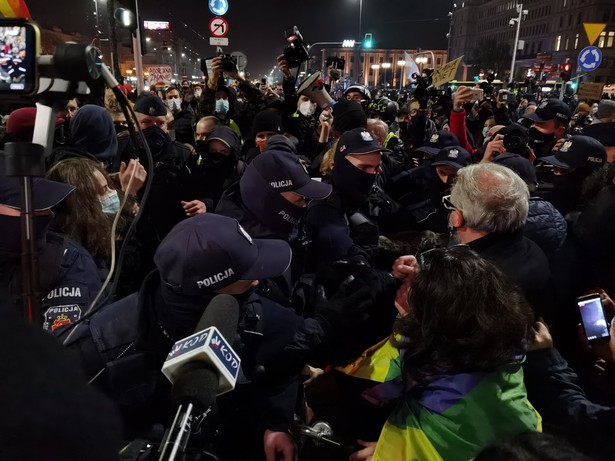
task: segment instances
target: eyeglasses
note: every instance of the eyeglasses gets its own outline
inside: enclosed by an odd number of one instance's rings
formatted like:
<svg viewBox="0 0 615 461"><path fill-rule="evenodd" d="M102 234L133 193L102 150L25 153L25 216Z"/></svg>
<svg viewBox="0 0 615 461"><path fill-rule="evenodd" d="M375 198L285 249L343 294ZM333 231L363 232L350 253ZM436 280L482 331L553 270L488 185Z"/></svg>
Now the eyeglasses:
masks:
<svg viewBox="0 0 615 461"><path fill-rule="evenodd" d="M426 257L431 253L438 251L444 252L449 250L453 248L463 248L470 249L469 245L465 244L458 244L448 247L437 247L429 249L419 253L416 257L420 271L424 268L427 262Z"/></svg>
<svg viewBox="0 0 615 461"><path fill-rule="evenodd" d="M450 199L451 196L449 195L442 197L442 203L445 209L446 208L448 210L455 210L457 209L452 203Z"/></svg>

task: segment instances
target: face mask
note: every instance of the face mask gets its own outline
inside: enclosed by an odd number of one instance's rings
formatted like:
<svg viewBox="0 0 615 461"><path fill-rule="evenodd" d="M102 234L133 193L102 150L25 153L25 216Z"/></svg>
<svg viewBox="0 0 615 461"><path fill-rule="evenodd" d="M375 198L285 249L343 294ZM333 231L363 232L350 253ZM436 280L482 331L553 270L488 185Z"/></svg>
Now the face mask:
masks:
<svg viewBox="0 0 615 461"><path fill-rule="evenodd" d="M533 149L535 154L537 158L543 157L549 155L553 146L555 142L555 134L546 134L542 132L534 127L531 127L528 132L529 136L529 146Z"/></svg>
<svg viewBox="0 0 615 461"><path fill-rule="evenodd" d="M331 180L334 186L340 193L344 199L346 205L351 208L357 208L365 201L371 190L376 179L377 175L373 174L367 173L354 166L349 160L344 157L340 157L339 161L336 161L331 174Z"/></svg>
<svg viewBox="0 0 615 461"><path fill-rule="evenodd" d="M299 111L303 116L307 117L312 116L315 112L315 105L308 101L307 101L300 103Z"/></svg>
<svg viewBox="0 0 615 461"><path fill-rule="evenodd" d="M100 200L103 212L107 214L116 214L120 209L120 200L117 191L113 189L113 191L101 198Z"/></svg>
<svg viewBox="0 0 615 461"><path fill-rule="evenodd" d="M267 143L267 139L256 139L255 142L261 153L263 152Z"/></svg>
<svg viewBox="0 0 615 461"><path fill-rule="evenodd" d="M17 256L21 253L21 218L18 216L12 216L0 215L0 229L2 229L3 236L0 240L0 249ZM39 251L43 249L46 243L46 236L49 225L54 215L47 216L33 216L33 224L34 232L33 234L36 250Z"/></svg>
<svg viewBox="0 0 615 461"><path fill-rule="evenodd" d="M161 128L157 126L152 126L142 130L154 158L158 157L165 147L171 140L168 134Z"/></svg>
<svg viewBox="0 0 615 461"><path fill-rule="evenodd" d="M181 111L181 99L179 98L173 98L168 100L168 105L169 109L173 112L177 112Z"/></svg>
<svg viewBox="0 0 615 461"><path fill-rule="evenodd" d="M208 170L214 168L218 171L223 170L222 174L232 171L236 162L234 154L226 155L216 152L209 152L209 143L205 141L196 141L196 151Z"/></svg>
<svg viewBox="0 0 615 461"><path fill-rule="evenodd" d="M482 133L483 137L483 138L487 138L489 130L490 130L490 127L483 127Z"/></svg>
<svg viewBox="0 0 615 461"><path fill-rule="evenodd" d="M220 100L216 100L215 111L217 113L223 115L225 115L229 110L230 104L229 106L229 101L224 99L218 99Z"/></svg>
<svg viewBox="0 0 615 461"><path fill-rule="evenodd" d="M240 181L240 190L243 203L254 216L269 229L274 232L284 234L290 236L299 222L306 212L307 208L297 206L287 200L265 180L255 168L249 166L246 170Z"/></svg>
<svg viewBox="0 0 615 461"><path fill-rule="evenodd" d="M201 96L202 92L201 90L195 90L194 92L194 96L197 98L199 98Z"/></svg>

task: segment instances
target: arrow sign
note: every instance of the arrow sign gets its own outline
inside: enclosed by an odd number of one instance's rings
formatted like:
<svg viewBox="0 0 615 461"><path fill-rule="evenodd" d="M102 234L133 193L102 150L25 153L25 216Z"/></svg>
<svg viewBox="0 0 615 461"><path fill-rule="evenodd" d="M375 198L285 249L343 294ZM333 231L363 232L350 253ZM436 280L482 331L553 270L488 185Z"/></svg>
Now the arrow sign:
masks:
<svg viewBox="0 0 615 461"><path fill-rule="evenodd" d="M216 17L211 19L209 23L209 31L213 37L224 37L228 34L229 30L229 24L224 18L220 17Z"/></svg>
<svg viewBox="0 0 615 461"><path fill-rule="evenodd" d="M229 6L228 0L209 0L208 4L210 10L214 15L221 16L227 13Z"/></svg>
<svg viewBox="0 0 615 461"><path fill-rule="evenodd" d="M599 67L602 61L602 53L600 49L594 46L590 46L583 49L580 53L578 59L579 68L584 71L589 72L593 71Z"/></svg>

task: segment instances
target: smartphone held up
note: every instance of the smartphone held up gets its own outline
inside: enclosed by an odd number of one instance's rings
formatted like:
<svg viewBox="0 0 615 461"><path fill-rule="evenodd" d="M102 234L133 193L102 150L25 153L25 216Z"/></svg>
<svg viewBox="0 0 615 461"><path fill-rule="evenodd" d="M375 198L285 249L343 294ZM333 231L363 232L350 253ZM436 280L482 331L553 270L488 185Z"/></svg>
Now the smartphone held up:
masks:
<svg viewBox="0 0 615 461"><path fill-rule="evenodd" d="M599 293L593 293L588 295L577 298L577 304L579 308L584 329L587 340L591 343L607 340L610 338L609 327L605 314L601 299Z"/></svg>

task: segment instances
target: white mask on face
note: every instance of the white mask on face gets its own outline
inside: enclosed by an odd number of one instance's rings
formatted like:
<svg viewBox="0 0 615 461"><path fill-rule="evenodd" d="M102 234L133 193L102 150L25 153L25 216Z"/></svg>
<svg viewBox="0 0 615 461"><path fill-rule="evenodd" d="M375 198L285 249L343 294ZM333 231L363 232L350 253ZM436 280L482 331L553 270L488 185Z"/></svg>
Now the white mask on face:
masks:
<svg viewBox="0 0 615 461"><path fill-rule="evenodd" d="M179 98L172 98L168 100L168 105L169 109L173 112L179 112L181 109L181 99Z"/></svg>
<svg viewBox="0 0 615 461"><path fill-rule="evenodd" d="M194 92L194 96L197 98L199 98L201 96L202 92L201 90L195 90Z"/></svg>
<svg viewBox="0 0 615 461"><path fill-rule="evenodd" d="M315 112L315 104L312 103L308 101L305 101L301 103L299 107L299 111L303 116L308 117L314 114Z"/></svg>

